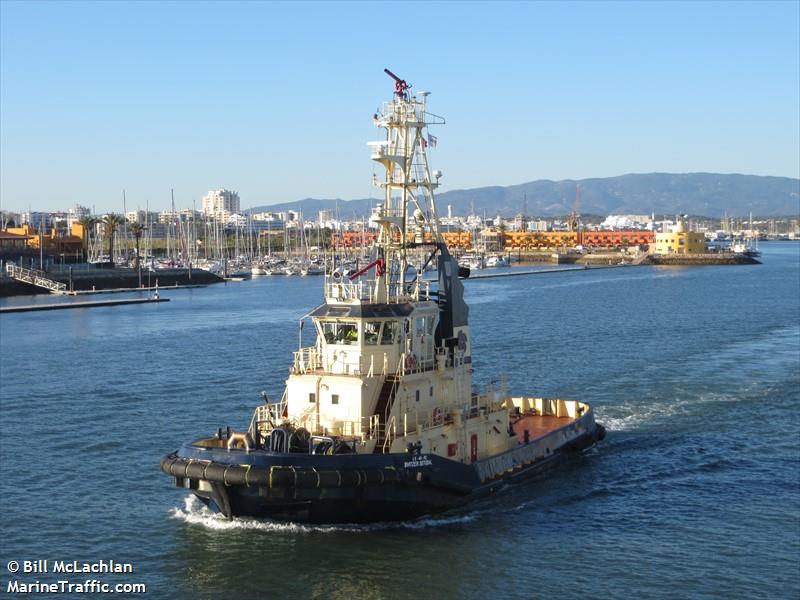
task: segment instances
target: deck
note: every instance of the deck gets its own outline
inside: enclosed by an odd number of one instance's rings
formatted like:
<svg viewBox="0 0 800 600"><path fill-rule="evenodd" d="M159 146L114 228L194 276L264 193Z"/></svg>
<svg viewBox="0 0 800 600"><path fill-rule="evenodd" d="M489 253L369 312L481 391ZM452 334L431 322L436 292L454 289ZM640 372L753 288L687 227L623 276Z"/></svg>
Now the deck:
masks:
<svg viewBox="0 0 800 600"><path fill-rule="evenodd" d="M520 440L524 440L524 434L527 429L530 442L576 421L576 418L566 417L546 416L530 414L523 414L520 418L512 423L512 427Z"/></svg>

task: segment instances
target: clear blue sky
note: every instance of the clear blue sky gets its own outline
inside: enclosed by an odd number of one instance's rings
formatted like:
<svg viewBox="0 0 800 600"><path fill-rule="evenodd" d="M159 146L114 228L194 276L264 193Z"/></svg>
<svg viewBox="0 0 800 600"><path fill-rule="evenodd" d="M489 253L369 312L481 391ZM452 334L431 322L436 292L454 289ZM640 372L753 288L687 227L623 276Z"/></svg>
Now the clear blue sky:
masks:
<svg viewBox="0 0 800 600"><path fill-rule="evenodd" d="M122 211L122 188L127 192L128 208L167 209L171 187L181 208L197 203L208 189L225 187L239 191L243 207L315 197L352 199L378 195L369 184L373 170L365 141L379 138L370 118L381 101L391 98L392 85L381 69L389 67L420 89L432 91L428 108L448 118L433 154L434 167L443 170L443 190L551 179L602 177L634 172L716 172L800 177L800 7L799 2L569 3L373 3L1 2L0 7L0 203L5 210L64 210L76 202L102 211Z"/></svg>

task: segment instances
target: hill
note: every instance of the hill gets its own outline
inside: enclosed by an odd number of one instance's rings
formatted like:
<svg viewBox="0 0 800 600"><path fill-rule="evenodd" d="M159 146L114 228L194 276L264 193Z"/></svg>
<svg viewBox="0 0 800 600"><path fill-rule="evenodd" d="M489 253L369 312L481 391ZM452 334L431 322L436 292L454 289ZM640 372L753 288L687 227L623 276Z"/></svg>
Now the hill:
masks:
<svg viewBox="0 0 800 600"><path fill-rule="evenodd" d="M792 178L733 174L695 173L680 174L650 173L621 175L615 177L557 181L540 180L505 187L497 186L443 192L437 195L437 205L441 215L446 215L449 204L454 215L468 215L473 208L476 214L511 216L522 212L523 203L527 197L527 214L533 216L553 216L569 214L574 204L576 185L580 185L580 213L605 214L669 214L684 213L711 217L732 216L745 216L751 212L759 216L786 216L800 214L800 180ZM366 216L376 199L343 200L306 198L295 202L256 207L250 211L273 211L300 210L306 215L315 218L318 210L337 209L342 219Z"/></svg>

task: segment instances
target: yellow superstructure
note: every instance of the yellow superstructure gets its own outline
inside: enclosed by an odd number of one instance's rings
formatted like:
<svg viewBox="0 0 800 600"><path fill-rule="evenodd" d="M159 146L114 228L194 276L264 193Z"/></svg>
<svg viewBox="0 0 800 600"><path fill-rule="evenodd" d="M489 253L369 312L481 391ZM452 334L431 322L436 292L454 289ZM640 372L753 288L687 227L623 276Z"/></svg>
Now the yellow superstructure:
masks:
<svg viewBox="0 0 800 600"><path fill-rule="evenodd" d="M669 254L701 254L706 252L705 235L702 233L686 231L683 223L679 222L670 232L656 233L656 245L655 252L662 255Z"/></svg>

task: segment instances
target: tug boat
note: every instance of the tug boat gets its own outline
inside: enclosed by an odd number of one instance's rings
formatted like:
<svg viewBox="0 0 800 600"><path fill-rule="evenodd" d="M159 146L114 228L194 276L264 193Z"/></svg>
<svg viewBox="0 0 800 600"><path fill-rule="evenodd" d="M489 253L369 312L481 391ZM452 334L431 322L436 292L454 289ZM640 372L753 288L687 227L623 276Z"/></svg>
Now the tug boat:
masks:
<svg viewBox="0 0 800 600"><path fill-rule="evenodd" d="M324 301L300 321L311 320L317 341L295 353L281 401L271 403L264 393L246 430L219 429L213 436L187 443L161 460L161 469L211 508L231 518L244 516L305 523L358 523L412 519L451 509L513 482L537 474L594 445L606 435L589 405L576 400L508 395L501 390L481 394L474 391L472 344L461 276L466 275L441 238L434 197L442 172L429 170L428 150L435 138L426 134L428 126L444 124L446 120L427 111L428 92L411 94L408 83L386 70L395 82L394 95L372 119L386 133L383 140L369 143L372 159L385 169L383 180L372 179L384 191L384 201L374 209L370 220L380 228L369 264L348 275L334 264L323 277ZM410 254L428 256L421 270L408 270ZM439 268L437 281L423 280L420 275L433 262Z"/></svg>

